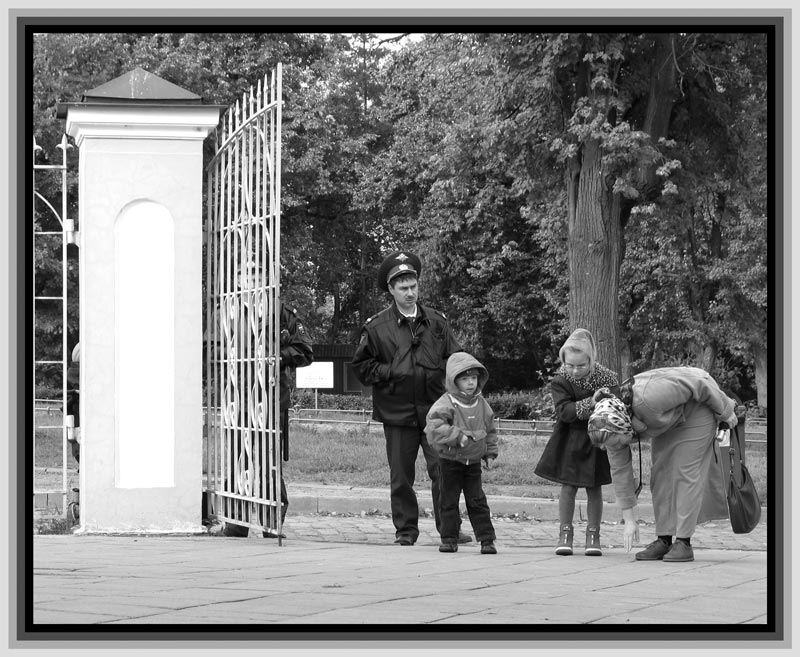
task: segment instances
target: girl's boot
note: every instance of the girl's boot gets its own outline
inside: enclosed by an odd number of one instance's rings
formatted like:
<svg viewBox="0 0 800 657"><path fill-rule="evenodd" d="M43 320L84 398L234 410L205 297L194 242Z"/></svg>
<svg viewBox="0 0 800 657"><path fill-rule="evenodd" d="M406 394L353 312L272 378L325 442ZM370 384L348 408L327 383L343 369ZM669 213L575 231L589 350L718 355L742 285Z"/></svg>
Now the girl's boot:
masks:
<svg viewBox="0 0 800 657"><path fill-rule="evenodd" d="M599 539L599 527L588 527L586 533L585 555L590 556L602 556L602 552Z"/></svg>
<svg viewBox="0 0 800 657"><path fill-rule="evenodd" d="M574 530L571 524L566 523L560 526L559 541L555 553L558 555L573 555L573 540Z"/></svg>

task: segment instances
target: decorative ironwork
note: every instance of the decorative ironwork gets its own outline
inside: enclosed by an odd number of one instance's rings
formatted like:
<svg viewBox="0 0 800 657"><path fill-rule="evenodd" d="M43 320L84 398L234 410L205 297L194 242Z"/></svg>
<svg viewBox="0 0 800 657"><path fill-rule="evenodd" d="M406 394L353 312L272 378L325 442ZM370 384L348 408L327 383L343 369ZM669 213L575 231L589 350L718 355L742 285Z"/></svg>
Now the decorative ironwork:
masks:
<svg viewBox="0 0 800 657"><path fill-rule="evenodd" d="M280 406L278 381L279 321L280 194L281 65L227 111L217 131L217 148L207 168L208 188L205 234L206 258L206 440L205 485L208 515L224 522L281 533L280 494L281 463L279 446Z"/></svg>
<svg viewBox="0 0 800 657"><path fill-rule="evenodd" d="M61 150L61 164L35 164L36 153L43 150L34 139L32 224L33 238L33 277L34 299L32 313L33 335L33 417L34 437L33 490L35 511L37 499L49 499L50 495L61 496L61 504L56 507L61 517L68 518L72 492L68 482L68 437L73 425L71 416L67 415L67 370L68 366L67 325L68 286L67 281L67 244L77 242L74 220L67 218L67 150L73 146L68 143L67 136L63 134L61 142L55 146ZM41 357L42 347L38 342L37 320L49 304L60 306L61 326L61 343L58 359L53 352L48 359ZM42 261L48 259L43 250L48 251L43 243L49 240L60 240L60 247L49 251L60 251L60 275L56 284L52 276L38 285L37 280L37 268ZM38 399L37 391L44 382L44 370L50 366L60 368L60 394L58 399ZM37 441L52 441L54 431L61 431L60 452L60 463L42 462L39 454L53 455L47 444L37 445ZM40 190L42 179L50 173L55 174L59 209ZM61 421L58 425L47 423L55 411L54 406L60 406ZM48 472L59 472L60 483L44 474ZM61 292L48 294L36 293L40 288ZM52 512L53 508L44 508L45 513Z"/></svg>

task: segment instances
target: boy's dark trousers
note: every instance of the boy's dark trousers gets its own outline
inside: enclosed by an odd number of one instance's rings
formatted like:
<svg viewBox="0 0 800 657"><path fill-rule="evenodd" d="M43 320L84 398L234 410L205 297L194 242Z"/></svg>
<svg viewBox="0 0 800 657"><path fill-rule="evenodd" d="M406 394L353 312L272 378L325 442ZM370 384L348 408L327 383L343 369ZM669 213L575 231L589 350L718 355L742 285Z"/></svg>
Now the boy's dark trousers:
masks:
<svg viewBox="0 0 800 657"><path fill-rule="evenodd" d="M469 518L477 541L494 541L496 537L492 523L488 503L482 488L481 469L480 461L468 464L440 457L440 502L441 526L440 535L443 543L457 543L460 519L459 500L462 491L463 491Z"/></svg>

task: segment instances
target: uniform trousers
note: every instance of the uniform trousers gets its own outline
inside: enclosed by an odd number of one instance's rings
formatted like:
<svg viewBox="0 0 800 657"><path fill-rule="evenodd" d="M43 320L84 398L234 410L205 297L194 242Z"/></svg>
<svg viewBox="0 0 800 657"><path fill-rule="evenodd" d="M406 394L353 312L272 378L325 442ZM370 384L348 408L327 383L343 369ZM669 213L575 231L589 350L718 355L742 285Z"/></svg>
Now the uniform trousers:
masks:
<svg viewBox="0 0 800 657"><path fill-rule="evenodd" d="M431 488L434 517L437 531L440 531L440 465L438 456L429 445L423 431L417 427L392 426L384 424L386 451L390 472L390 502L393 522L397 537L408 537L415 542L419 535L418 521L419 513L418 501L414 489L416 460L421 446L424 455L428 475L431 481Z"/></svg>

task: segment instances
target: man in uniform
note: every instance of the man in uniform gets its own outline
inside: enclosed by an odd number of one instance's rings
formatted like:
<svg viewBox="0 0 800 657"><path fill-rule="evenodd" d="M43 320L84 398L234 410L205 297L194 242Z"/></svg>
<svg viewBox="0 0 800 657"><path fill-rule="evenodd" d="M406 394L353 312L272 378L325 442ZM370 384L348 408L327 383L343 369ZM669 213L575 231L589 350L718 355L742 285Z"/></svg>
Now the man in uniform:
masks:
<svg viewBox="0 0 800 657"><path fill-rule="evenodd" d="M461 349L444 314L418 303L418 280L421 270L420 258L409 251L397 251L387 256L379 268L378 288L389 292L393 299L391 305L365 322L352 364L361 383L372 387L373 407L372 417L383 424L390 475L390 493L393 522L396 529L396 544L407 546L414 545L419 535L418 522L419 508L413 487L415 480L415 465L420 447L423 451L431 484L435 521L439 531L439 466L438 457L428 443L424 433L427 411L444 391L445 365L448 357ZM460 533L459 542L469 542L472 538Z"/></svg>

